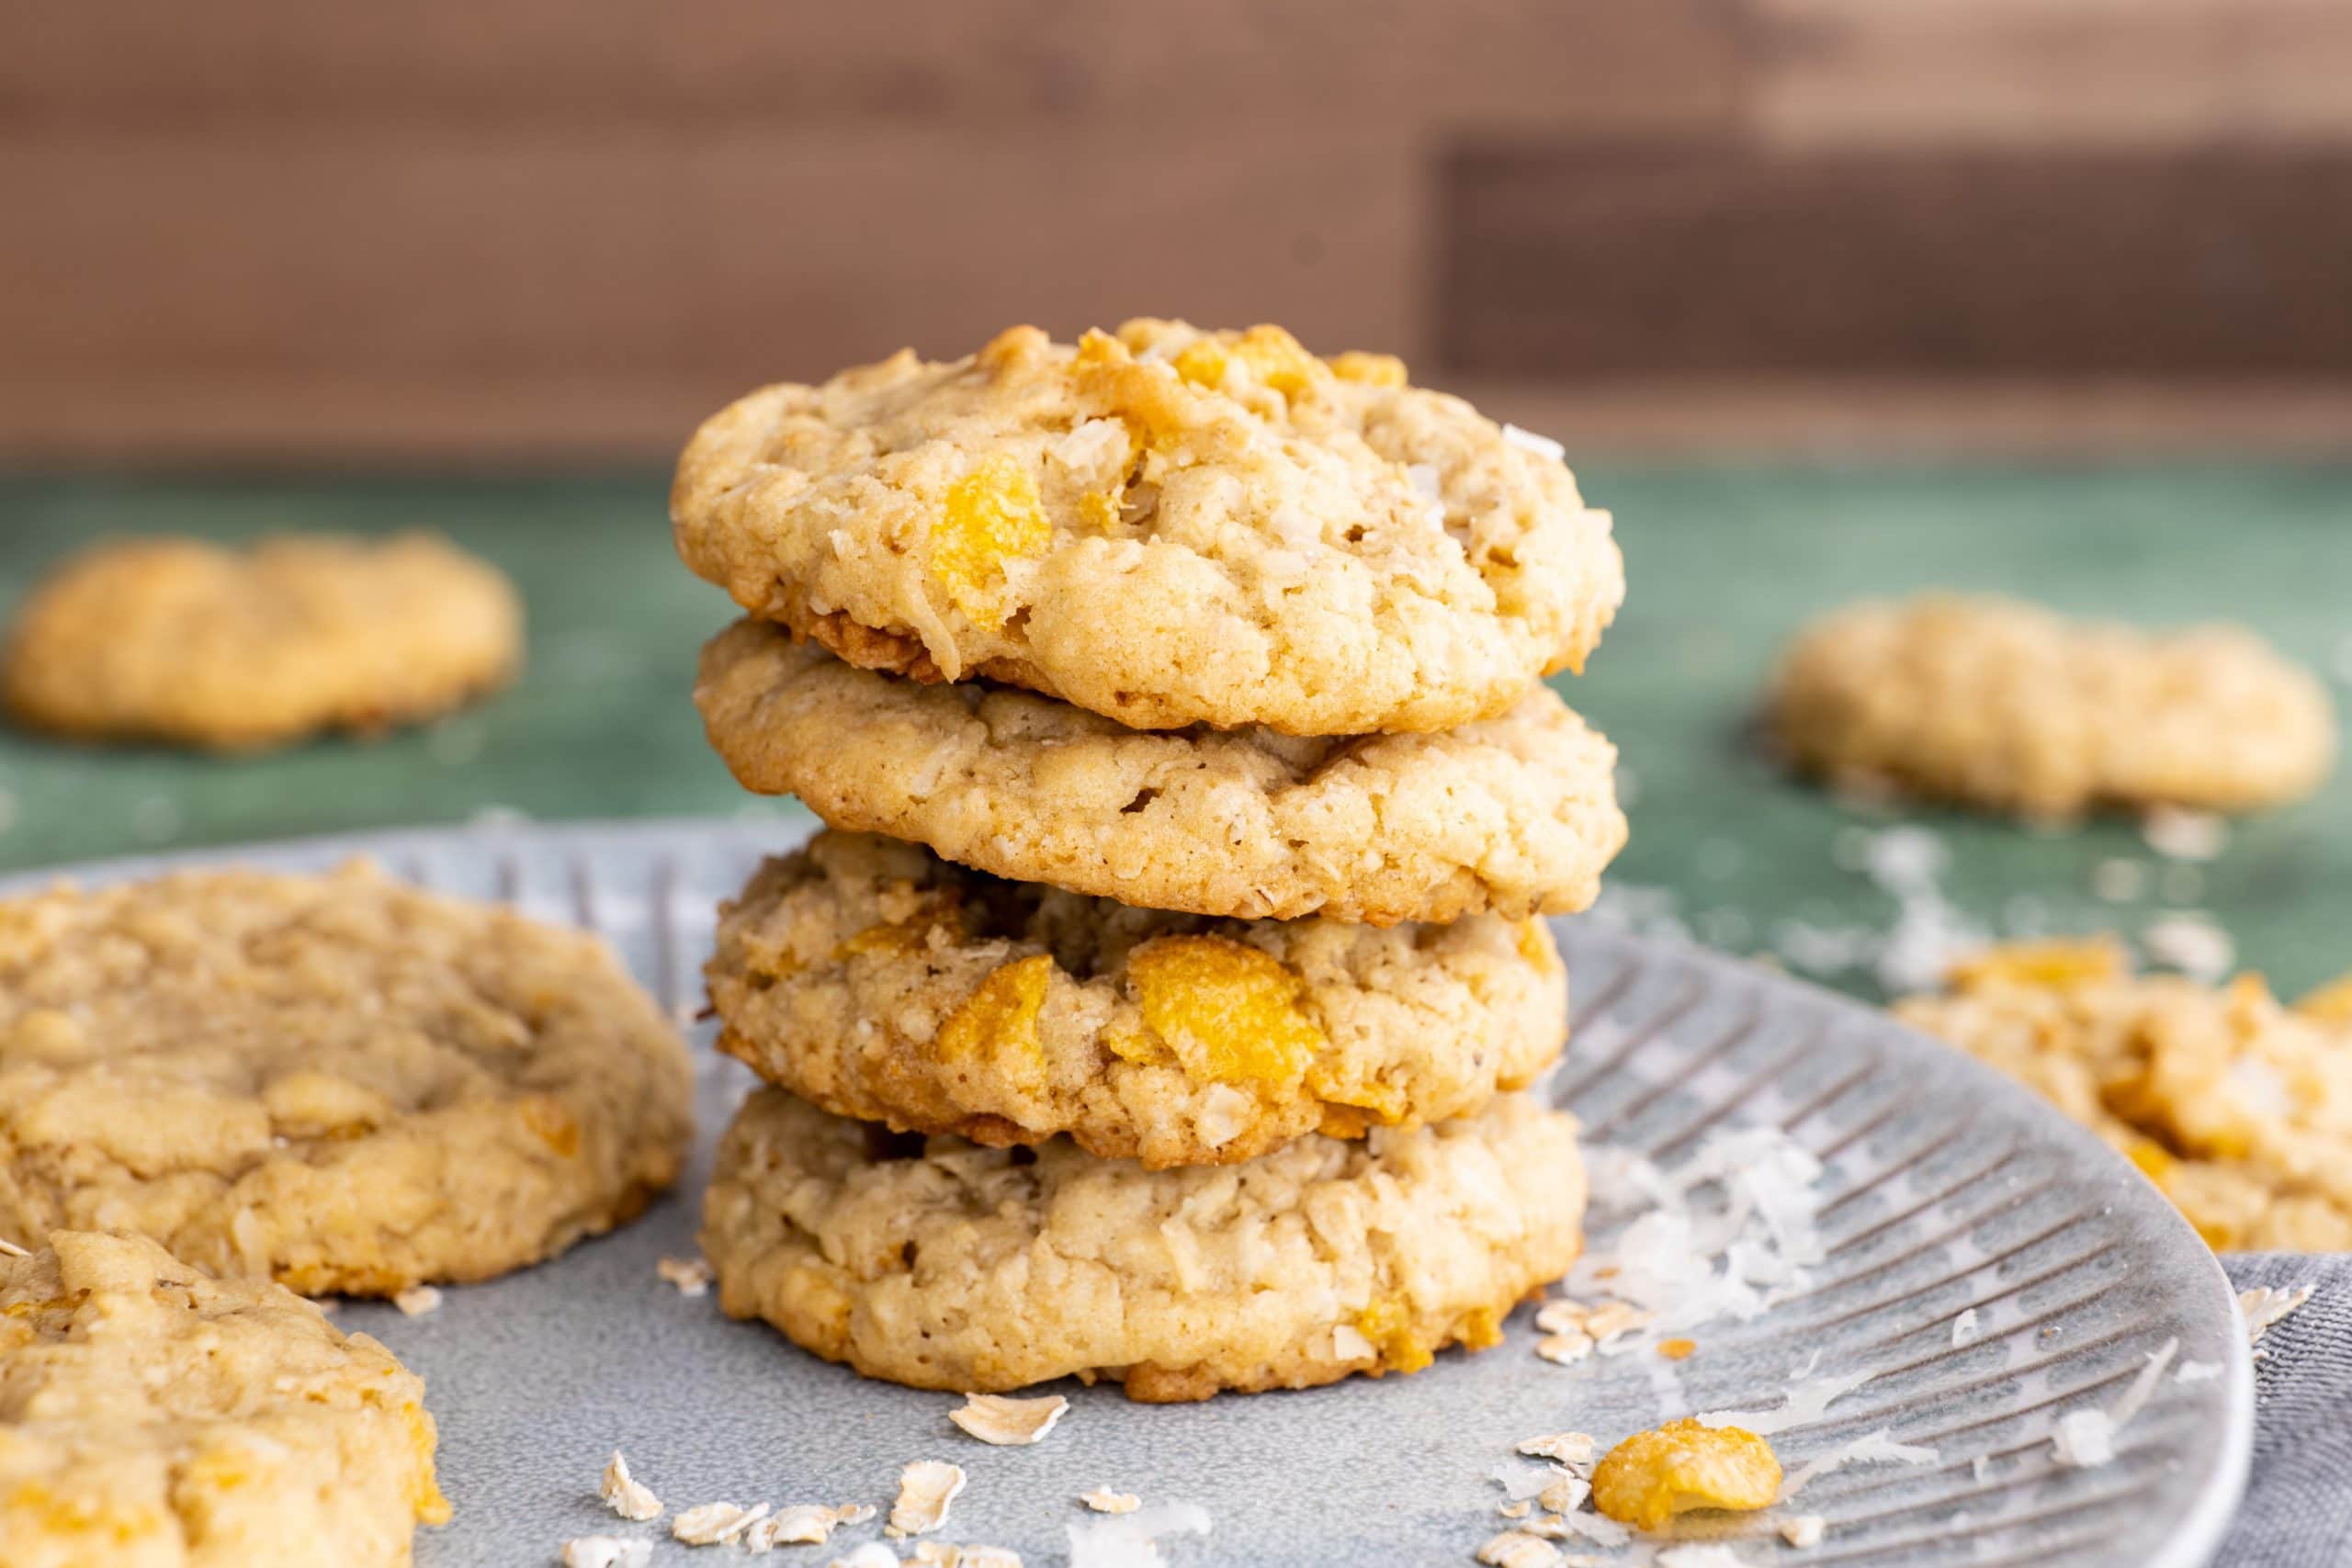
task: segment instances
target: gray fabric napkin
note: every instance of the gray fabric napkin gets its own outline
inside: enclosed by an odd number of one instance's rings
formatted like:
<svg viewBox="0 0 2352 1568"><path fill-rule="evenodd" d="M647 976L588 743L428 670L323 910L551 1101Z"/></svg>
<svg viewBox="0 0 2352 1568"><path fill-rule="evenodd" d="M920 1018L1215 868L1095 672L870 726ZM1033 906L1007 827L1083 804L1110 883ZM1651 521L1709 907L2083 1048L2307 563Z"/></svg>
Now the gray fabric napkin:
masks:
<svg viewBox="0 0 2352 1568"><path fill-rule="evenodd" d="M2214 1561L2217 1568L2345 1568L2352 1563L2352 1256L2267 1253L2225 1255L2224 1269L2236 1288L2315 1286L2312 1296L2299 1311L2267 1329L2256 1348L2256 1421L2251 1474L2242 1508Z"/></svg>

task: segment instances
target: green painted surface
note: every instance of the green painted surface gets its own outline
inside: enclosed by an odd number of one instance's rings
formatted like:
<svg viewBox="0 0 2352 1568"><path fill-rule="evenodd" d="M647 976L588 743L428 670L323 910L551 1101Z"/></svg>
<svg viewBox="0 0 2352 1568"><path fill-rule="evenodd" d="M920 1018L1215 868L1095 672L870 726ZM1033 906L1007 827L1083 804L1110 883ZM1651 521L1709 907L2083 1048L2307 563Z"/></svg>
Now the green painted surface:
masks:
<svg viewBox="0 0 2352 1568"><path fill-rule="evenodd" d="M1782 922L1883 925L1894 903L1834 853L1841 829L1884 824L1774 775L1743 734L1757 684L1775 647L1805 615L1855 596L1935 585L2014 591L2076 610L2154 622L2226 617L2252 623L2294 655L2324 668L2352 635L2352 468L2199 467L2078 469L1759 468L1587 468L1587 492L1616 512L1633 587L1626 610L1570 699L1619 741L1638 789L1620 881L1669 891L1680 914L1731 946L1764 946ZM0 594L11 600L51 558L99 533L178 531L228 538L288 528L439 528L505 567L522 585L532 613L529 671L509 693L443 724L368 742L332 740L256 759L228 760L146 750L93 750L0 736L0 870L141 849L194 846L378 826L456 822L500 807L544 818L795 810L749 804L705 747L686 694L695 648L728 609L670 555L659 479L302 482L0 480ZM2312 802L2239 824L2224 854L2168 901L2209 909L2236 939L2242 957L2292 991L2352 966L2352 773ZM1949 896L1987 927L2136 928L2168 903L2159 887L2120 906L2091 895L2093 868L2115 856L2156 863L2130 823L2103 823L2058 837L1944 813L1925 813L1951 852Z"/></svg>

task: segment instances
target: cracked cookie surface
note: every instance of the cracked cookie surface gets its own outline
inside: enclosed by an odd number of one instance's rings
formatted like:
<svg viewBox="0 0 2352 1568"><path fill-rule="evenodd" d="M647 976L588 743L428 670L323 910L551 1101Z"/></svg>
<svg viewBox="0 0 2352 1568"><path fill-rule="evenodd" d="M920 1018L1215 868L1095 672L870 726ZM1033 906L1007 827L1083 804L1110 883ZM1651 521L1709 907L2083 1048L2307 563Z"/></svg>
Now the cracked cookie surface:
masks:
<svg viewBox="0 0 2352 1568"><path fill-rule="evenodd" d="M963 360L925 364L909 351L816 385L772 385L706 422L681 457L671 507L681 558L749 611L824 643L849 661L929 681L983 677L1034 688L1139 728L1261 726L1298 736L1438 730L1506 712L1545 673L1580 667L1623 599L1623 575L1606 514L1586 508L1555 447L1493 423L1460 400L1406 385L1403 365L1382 355L1317 358L1276 327L1206 334L1181 322L1138 320L1070 347L1018 326Z"/></svg>
<svg viewBox="0 0 2352 1568"><path fill-rule="evenodd" d="M443 1523L449 1512L434 1482L435 1429L419 1380L367 1335L344 1336L313 1305L268 1282L216 1281L140 1236L60 1230L24 1257L0 1256L0 1556L20 1568L403 1568L416 1525Z"/></svg>
<svg viewBox="0 0 2352 1568"><path fill-rule="evenodd" d="M1362 1141L1308 1135L1246 1164L1144 1171L1132 1161L1098 1159L1064 1139L1033 1149L983 1149L958 1138L917 1139L832 1115L773 1088L748 1100L723 1140L704 1212L702 1241L730 1316L764 1318L805 1348L872 1376L924 1388L997 1393L1070 1374L1119 1379L1131 1398L1153 1402L1203 1399L1217 1392L1314 1386L1357 1373L1419 1371L1449 1343L1479 1349L1500 1342L1502 1318L1529 1292L1564 1273L1580 1251L1585 1184L1571 1118L1519 1095L1500 1096L1476 1115L1410 1130L1376 1129Z"/></svg>
<svg viewBox="0 0 2352 1568"><path fill-rule="evenodd" d="M705 650L695 694L711 741L746 788L797 795L832 827L922 842L945 858L993 874L1135 905L1220 917L1440 922L1483 911L1512 918L1584 909L1627 832L1611 782L1615 750L1544 687L1502 716L1440 734L1319 739L1258 731L1139 732L1050 697L979 682L929 685L848 665L769 625L746 620L722 633Z"/></svg>
<svg viewBox="0 0 2352 1568"><path fill-rule="evenodd" d="M1372 1126L1417 1124L1475 1111L1498 1091L1521 1088L1555 1059L1566 1034L1566 975L1544 924L1478 915L1444 926L1220 920L1128 907L967 871L909 843L824 831L799 852L766 863L722 914L707 976L725 1049L774 1082L841 1115L998 1145L1038 1143L1064 1132L1093 1156L1139 1158L1146 1168L1247 1160L1309 1132L1359 1138Z"/></svg>
<svg viewBox="0 0 2352 1568"><path fill-rule="evenodd" d="M282 744L324 729L370 731L435 716L506 682L521 658L521 605L497 570L428 535L376 539L299 535L268 538L239 550L192 539L161 538L100 545L69 560L34 589L8 632L0 691L16 719L35 728L79 738L156 739L232 751Z"/></svg>
<svg viewBox="0 0 2352 1568"><path fill-rule="evenodd" d="M2173 806L2237 811L2299 799L2319 786L2333 765L2337 739L2332 704L2320 682L2242 626L2211 626L2158 633L2065 618L2034 604L1998 598L1927 595L1901 603L1861 603L1821 618L1802 631L1783 656L1770 700L1770 727L1791 757L1807 773L1860 782L1884 781L1917 795L2038 817L2065 818L2099 807Z"/></svg>
<svg viewBox="0 0 2352 1568"><path fill-rule="evenodd" d="M690 1132L691 1066L677 1032L599 942L501 909L424 894L361 864L322 877L205 870L87 892L69 887L0 900L0 1235L102 1226L150 1235L184 1260L221 1277L272 1277L305 1293L391 1294L426 1280L479 1280L537 1261L635 1214L678 1174Z"/></svg>

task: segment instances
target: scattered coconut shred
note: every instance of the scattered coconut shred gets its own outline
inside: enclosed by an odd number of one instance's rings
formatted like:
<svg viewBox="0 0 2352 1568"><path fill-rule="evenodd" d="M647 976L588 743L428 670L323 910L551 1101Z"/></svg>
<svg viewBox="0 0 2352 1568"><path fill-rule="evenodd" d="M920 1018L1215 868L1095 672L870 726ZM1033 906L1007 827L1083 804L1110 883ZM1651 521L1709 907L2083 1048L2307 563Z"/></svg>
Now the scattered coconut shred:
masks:
<svg viewBox="0 0 2352 1568"><path fill-rule="evenodd" d="M563 1568L649 1568L653 1544L647 1540L590 1535L567 1540L562 1546L560 1559Z"/></svg>
<svg viewBox="0 0 2352 1568"><path fill-rule="evenodd" d="M2104 1465L2115 1458L2114 1439L2132 1418L2147 1404L2157 1383L2179 1349L2178 1338L2171 1338L2149 1357L2146 1364L2110 1409L2093 1407L2070 1411L2059 1418L2052 1438L2052 1458L2060 1466L2087 1469Z"/></svg>
<svg viewBox="0 0 2352 1568"><path fill-rule="evenodd" d="M2246 1325L2249 1344L2257 1344L2269 1328L2304 1305L2312 1297L2315 1287L2305 1284L2290 1288L2255 1287L2240 1293L2239 1305Z"/></svg>
<svg viewBox="0 0 2352 1568"><path fill-rule="evenodd" d="M1157 1544L1160 1538L1179 1534L1207 1535L1212 1524L1206 1509L1192 1504L1162 1504L1069 1524L1066 1529L1070 1545L1069 1568L1163 1568L1166 1562Z"/></svg>

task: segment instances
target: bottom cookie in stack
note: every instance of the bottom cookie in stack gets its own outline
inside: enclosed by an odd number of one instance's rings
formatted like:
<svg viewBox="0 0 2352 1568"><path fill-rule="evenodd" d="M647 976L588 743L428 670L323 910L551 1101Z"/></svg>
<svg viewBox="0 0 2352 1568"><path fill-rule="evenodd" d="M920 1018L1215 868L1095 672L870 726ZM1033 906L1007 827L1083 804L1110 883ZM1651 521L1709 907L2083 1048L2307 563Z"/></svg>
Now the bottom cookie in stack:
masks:
<svg viewBox="0 0 2352 1568"><path fill-rule="evenodd" d="M1412 1130L1376 1128L1360 1141L1309 1134L1243 1164L1146 1170L1134 1161L1096 1159L1062 1136L1036 1147L987 1148L957 1137L903 1134L831 1114L772 1087L748 1100L722 1141L700 1236L729 1316L763 1318L805 1348L877 1379L954 1392L1001 1392L1068 1375L1119 1379L1131 1398L1154 1403L1331 1382L1351 1374L1419 1371L1444 1347L1490 1348L1513 1305L1566 1271L1579 1253L1586 1190L1572 1118L1519 1095L1498 1097L1477 1114Z"/></svg>
<svg viewBox="0 0 2352 1568"><path fill-rule="evenodd" d="M830 832L761 869L722 916L707 976L725 1047L777 1086L753 1095L722 1144L701 1238L731 1315L765 1318L804 1347L871 1375L923 1387L992 1393L1068 1375L1117 1378L1137 1400L1170 1401L1420 1369L1445 1345L1490 1346L1516 1302L1566 1271L1579 1251L1585 1190L1572 1119L1513 1094L1555 1060L1566 1037L1566 972L1543 922L1475 915L1443 926L1217 919L1139 908L976 873L889 839Z"/></svg>

